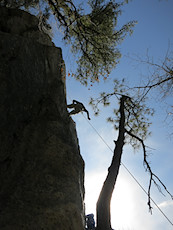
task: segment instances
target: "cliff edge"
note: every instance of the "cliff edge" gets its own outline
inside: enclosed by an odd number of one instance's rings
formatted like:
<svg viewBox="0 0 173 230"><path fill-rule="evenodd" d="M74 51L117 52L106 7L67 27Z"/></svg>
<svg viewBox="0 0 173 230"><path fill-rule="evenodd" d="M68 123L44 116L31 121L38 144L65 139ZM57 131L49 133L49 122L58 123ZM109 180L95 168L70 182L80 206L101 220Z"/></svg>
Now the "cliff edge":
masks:
<svg viewBox="0 0 173 230"><path fill-rule="evenodd" d="M0 8L0 131L0 230L80 230L84 229L84 210L83 206L84 190L84 163L79 151L78 141L74 124L67 111L64 81L64 71L61 70L64 65L60 48L55 47L48 35L39 30L38 25L38 19L34 16L26 12L15 9Z"/></svg>

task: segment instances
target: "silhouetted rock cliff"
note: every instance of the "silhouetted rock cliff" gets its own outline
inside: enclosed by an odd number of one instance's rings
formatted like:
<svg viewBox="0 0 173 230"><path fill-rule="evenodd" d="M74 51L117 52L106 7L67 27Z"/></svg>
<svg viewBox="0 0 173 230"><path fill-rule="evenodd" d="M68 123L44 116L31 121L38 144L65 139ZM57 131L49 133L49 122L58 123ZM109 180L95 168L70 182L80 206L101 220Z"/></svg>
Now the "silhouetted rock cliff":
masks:
<svg viewBox="0 0 173 230"><path fill-rule="evenodd" d="M81 157L74 123L68 114L66 107L65 89L63 77L64 65L60 48L56 48L49 37L38 29L38 19L26 12L13 9L0 8L0 230L82 230L84 227L83 217L84 213L83 205L84 189L84 163Z"/></svg>

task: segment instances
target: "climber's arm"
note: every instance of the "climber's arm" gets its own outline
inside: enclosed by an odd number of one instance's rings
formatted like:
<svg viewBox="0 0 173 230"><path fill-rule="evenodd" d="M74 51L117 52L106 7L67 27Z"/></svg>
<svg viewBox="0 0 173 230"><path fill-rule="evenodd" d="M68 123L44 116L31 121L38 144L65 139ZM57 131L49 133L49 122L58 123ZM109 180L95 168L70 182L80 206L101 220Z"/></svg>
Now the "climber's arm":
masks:
<svg viewBox="0 0 173 230"><path fill-rule="evenodd" d="M88 120L91 120L89 116L89 112L84 108L83 112L84 110L87 114Z"/></svg>

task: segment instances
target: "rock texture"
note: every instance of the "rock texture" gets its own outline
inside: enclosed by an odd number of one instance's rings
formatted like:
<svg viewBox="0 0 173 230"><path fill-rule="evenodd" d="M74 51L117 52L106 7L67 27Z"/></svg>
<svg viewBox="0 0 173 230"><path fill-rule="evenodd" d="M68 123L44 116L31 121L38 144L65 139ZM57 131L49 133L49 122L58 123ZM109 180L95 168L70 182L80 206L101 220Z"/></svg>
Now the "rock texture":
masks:
<svg viewBox="0 0 173 230"><path fill-rule="evenodd" d="M54 46L49 37L38 29L38 21L36 17L22 11L13 9L0 8L0 230L80 230L84 229L84 210L83 206L84 188L84 184L83 180L84 174L84 163L81 157L74 123L67 113L63 76L64 63L62 58L61 49Z"/></svg>

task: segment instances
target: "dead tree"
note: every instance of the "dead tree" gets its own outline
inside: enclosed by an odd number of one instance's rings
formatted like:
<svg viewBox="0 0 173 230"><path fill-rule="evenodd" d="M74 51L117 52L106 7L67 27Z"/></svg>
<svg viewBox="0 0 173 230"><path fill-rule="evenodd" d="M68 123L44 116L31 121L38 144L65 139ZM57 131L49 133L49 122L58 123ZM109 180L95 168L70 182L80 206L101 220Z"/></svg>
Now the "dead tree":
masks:
<svg viewBox="0 0 173 230"><path fill-rule="evenodd" d="M144 143L145 138L148 136L148 128L150 124L145 116L146 115L152 114L152 110L146 108L144 104L142 106L142 101L138 100L134 101L129 97L115 92L110 94L101 94L101 97L95 100L91 100L91 103L98 113L98 104L101 103L108 105L109 103L108 99L113 95L120 96L120 103L119 110L114 111L115 115L119 118L109 118L108 120L115 123L119 123L115 128L119 131L117 141L115 141L115 147L113 156L111 164L108 169L108 173L100 193L99 198L97 202L97 225L96 230L112 230L111 225L111 215L110 208L111 200L117 178L119 171L121 163L121 159L125 142L132 144L133 148L138 147L141 145L143 150L143 160L144 166L147 172L149 172L150 178L149 177L148 196L148 204L150 212L152 213L151 198L151 187L153 182L161 193L161 185L164 189L171 197L173 200L173 196L169 192L164 184L157 175L153 173L147 158L147 154L146 147Z"/></svg>

